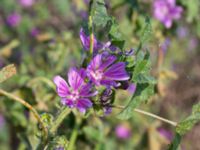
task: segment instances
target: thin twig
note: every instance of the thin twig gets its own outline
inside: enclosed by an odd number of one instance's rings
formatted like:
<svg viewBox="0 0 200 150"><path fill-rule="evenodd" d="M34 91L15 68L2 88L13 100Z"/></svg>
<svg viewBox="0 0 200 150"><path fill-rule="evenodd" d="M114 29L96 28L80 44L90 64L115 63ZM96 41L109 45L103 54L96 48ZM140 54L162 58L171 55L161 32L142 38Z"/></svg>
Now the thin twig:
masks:
<svg viewBox="0 0 200 150"><path fill-rule="evenodd" d="M135 108L134 111L140 113L151 117L162 121L172 125L175 126L177 126L177 122L172 121L159 116L145 111ZM114 105L111 107L116 108L123 109L126 107L122 106L118 106Z"/></svg>
<svg viewBox="0 0 200 150"><path fill-rule="evenodd" d="M3 95L11 99L12 100L16 101L20 103L30 110L30 112L31 110L34 116L40 124L42 128L43 134L43 138L44 144L46 144L48 136L48 131L41 119L40 116L36 110L28 103L24 100L16 96L5 91L1 89L0 90L0 95Z"/></svg>

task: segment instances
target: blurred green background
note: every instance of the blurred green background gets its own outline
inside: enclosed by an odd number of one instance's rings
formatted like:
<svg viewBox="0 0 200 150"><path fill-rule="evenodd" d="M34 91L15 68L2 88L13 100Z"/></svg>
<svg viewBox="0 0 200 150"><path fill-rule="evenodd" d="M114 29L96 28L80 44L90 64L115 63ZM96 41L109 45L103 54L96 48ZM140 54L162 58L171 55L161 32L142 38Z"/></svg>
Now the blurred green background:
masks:
<svg viewBox="0 0 200 150"><path fill-rule="evenodd" d="M0 68L12 63L16 64L17 70L17 74L5 82L0 84L0 87L16 94L26 100L36 108L41 114L45 112L50 113L42 116L51 120L50 114L55 114L60 107L60 101L51 87L53 77L58 74L65 76L69 67L74 66L79 66L82 62L82 46L79 37L80 28L87 22L87 18L89 2L86 0L0 0ZM139 42L139 38L147 15L151 20L152 32L150 40L144 47L150 50L152 62L152 74L158 79L157 94L145 105L141 106L141 108L164 117L178 122L190 113L192 105L200 101L200 53L199 49L200 29L200 2L196 0L184 1L186 0L177 0L177 4L183 7L182 17L178 20L173 22L173 26L167 30L153 15L153 0L106 0L106 5L109 14L115 16L119 25L121 32L126 40L125 49L136 48ZM165 150L173 136L174 128L154 119L133 112L133 117L127 121L118 120L115 116L119 111L117 108L110 116L103 117L91 116L84 121L84 125L78 132L78 138L76 144L76 149L93 150L93 149L100 150ZM38 134L37 123L33 116L25 107L6 98L0 97L0 150L22 150L38 142L37 135ZM200 125L196 125L192 131L185 135L181 147L182 150L200 150L200 146L198 142L200 138ZM75 125L76 117L72 114L64 121L62 129L59 129L59 133L68 137L71 133ZM126 105L132 92L120 90L117 94L117 104ZM99 31L94 34L102 41L108 41L105 31ZM120 126L131 135L125 138L119 136L117 130ZM67 143L66 138L59 138L52 144L57 145ZM28 143L27 137L32 142Z"/></svg>

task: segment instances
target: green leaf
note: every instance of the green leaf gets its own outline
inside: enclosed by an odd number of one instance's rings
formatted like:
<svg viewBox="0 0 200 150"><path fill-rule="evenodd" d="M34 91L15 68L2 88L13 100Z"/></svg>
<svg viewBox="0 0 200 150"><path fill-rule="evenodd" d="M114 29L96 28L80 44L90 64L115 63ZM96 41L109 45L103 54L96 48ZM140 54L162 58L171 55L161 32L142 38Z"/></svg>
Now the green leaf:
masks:
<svg viewBox="0 0 200 150"><path fill-rule="evenodd" d="M192 114L178 124L176 128L176 132L180 134L180 135L184 135L185 134L192 129L195 124L200 121L200 103L195 105L194 105L192 110Z"/></svg>
<svg viewBox="0 0 200 150"><path fill-rule="evenodd" d="M87 137L93 141L96 140L94 141L99 141L103 140L103 133L99 130L92 127L84 127L83 129L84 133L88 136Z"/></svg>
<svg viewBox="0 0 200 150"><path fill-rule="evenodd" d="M152 33L152 29L150 20L147 16L145 19L145 24L144 28L142 32L141 39L140 40L142 44L143 44L149 41L151 37Z"/></svg>
<svg viewBox="0 0 200 150"><path fill-rule="evenodd" d="M150 75L150 62L149 53L147 50L146 53L145 53L141 51L137 54L135 65L134 69L133 67L132 75L133 73L132 78L132 82L137 83L143 83L156 84L156 79Z"/></svg>
<svg viewBox="0 0 200 150"><path fill-rule="evenodd" d="M109 33L109 37L112 43L112 45L118 46L120 49L123 49L125 42L125 41L119 29L119 27L114 18L111 20L111 25Z"/></svg>
<svg viewBox="0 0 200 150"><path fill-rule="evenodd" d="M140 39L140 43L137 49L136 50L136 54L140 51L145 44L151 39L152 35L152 28L150 20L147 16L145 19L145 24L142 31Z"/></svg>
<svg viewBox="0 0 200 150"><path fill-rule="evenodd" d="M8 79L14 75L16 74L16 69L14 65L15 64L10 64L12 65L9 65L5 67L2 69L1 68L0 75L0 83Z"/></svg>
<svg viewBox="0 0 200 150"><path fill-rule="evenodd" d="M192 22L194 19L199 17L199 13L200 1L198 0L192 0L188 1L182 0L183 5L185 5L187 11L186 15L187 13L187 20L188 22Z"/></svg>
<svg viewBox="0 0 200 150"><path fill-rule="evenodd" d="M154 91L154 85L152 84L137 84L136 92L135 93L132 97L127 106L118 114L118 118L121 119L129 119L132 115L134 108L135 108L141 104L141 103L146 102L149 98L149 97L153 95Z"/></svg>
<svg viewBox="0 0 200 150"><path fill-rule="evenodd" d="M141 83L145 83L156 84L157 82L155 78L149 75L138 74L138 75L133 78L132 81L134 82Z"/></svg>
<svg viewBox="0 0 200 150"><path fill-rule="evenodd" d="M177 150L181 141L181 134L180 136L177 132L173 140L168 149L169 150Z"/></svg>
<svg viewBox="0 0 200 150"><path fill-rule="evenodd" d="M110 19L110 18L107 13L107 10L106 9L104 0L94 0L92 6L92 17L94 25L98 26L105 27Z"/></svg>

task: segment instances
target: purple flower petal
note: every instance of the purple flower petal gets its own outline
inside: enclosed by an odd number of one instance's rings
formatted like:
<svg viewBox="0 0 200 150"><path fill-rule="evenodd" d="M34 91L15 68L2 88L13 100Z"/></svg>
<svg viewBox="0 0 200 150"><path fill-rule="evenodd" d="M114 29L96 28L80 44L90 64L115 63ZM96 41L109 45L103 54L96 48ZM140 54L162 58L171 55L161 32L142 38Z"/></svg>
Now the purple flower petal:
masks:
<svg viewBox="0 0 200 150"><path fill-rule="evenodd" d="M130 78L126 72L125 69L125 63L123 62L119 62L113 65L108 69L105 71L104 76L109 79L116 80L120 81L127 80Z"/></svg>
<svg viewBox="0 0 200 150"><path fill-rule="evenodd" d="M33 5L35 1L36 0L19 0L19 3L24 7L29 7Z"/></svg>
<svg viewBox="0 0 200 150"><path fill-rule="evenodd" d="M71 108L75 107L75 105L73 101L73 100L68 99L66 98L62 98L61 101L63 105L67 105L70 109Z"/></svg>
<svg viewBox="0 0 200 150"><path fill-rule="evenodd" d="M182 11L183 11L182 7L178 6L176 6L176 1L174 0L155 0L153 5L154 13L155 18L157 19L164 24L166 28L170 28L172 25L172 23L174 20L178 20L181 16Z"/></svg>
<svg viewBox="0 0 200 150"><path fill-rule="evenodd" d="M134 94L136 90L136 84L132 83L131 83L128 88L129 93Z"/></svg>
<svg viewBox="0 0 200 150"><path fill-rule="evenodd" d="M10 14L7 18L7 22L9 26L14 27L18 26L20 24L21 20L21 15L17 13L14 13Z"/></svg>
<svg viewBox="0 0 200 150"><path fill-rule="evenodd" d="M100 84L106 86L110 87L111 86L116 87L120 86L120 83L118 83L112 80L106 80L104 79L100 81Z"/></svg>
<svg viewBox="0 0 200 150"><path fill-rule="evenodd" d="M104 70L104 69L108 67L115 62L113 61L116 61L116 57L114 56L108 56L104 62L103 61L99 68L100 69Z"/></svg>
<svg viewBox="0 0 200 150"><path fill-rule="evenodd" d="M85 50L89 50L90 48L90 37L86 35L84 31L83 32L83 28L81 28L80 31L79 35L80 35L81 42ZM94 38L93 43L94 41L93 46L93 53L96 53L98 50L103 48L103 44L101 42L97 41L96 37L94 35Z"/></svg>
<svg viewBox="0 0 200 150"><path fill-rule="evenodd" d="M115 133L118 138L122 139L126 139L130 138L131 134L131 131L129 127L123 124L121 124L117 126L115 130Z"/></svg>
<svg viewBox="0 0 200 150"><path fill-rule="evenodd" d="M92 107L92 102L88 99L84 98L86 99L79 99L77 103L77 108L78 108L80 112L84 113L87 111L85 110L91 107Z"/></svg>
<svg viewBox="0 0 200 150"><path fill-rule="evenodd" d="M75 91L79 89L77 88L80 88L84 83L83 77L82 79L80 75L78 72L75 68L71 68L69 71L68 76L68 81L70 85L73 89Z"/></svg>
<svg viewBox="0 0 200 150"><path fill-rule="evenodd" d="M89 84L89 83L85 85L80 88L80 93L81 97L92 97L97 95L98 93L99 92L95 91L90 90L93 88L92 84Z"/></svg>
<svg viewBox="0 0 200 150"><path fill-rule="evenodd" d="M60 97L66 97L69 93L69 88L66 82L63 78L59 76L55 76L53 80L56 85L57 92Z"/></svg>
<svg viewBox="0 0 200 150"><path fill-rule="evenodd" d="M127 73L125 69L125 63L123 62L119 62L115 64L113 64L117 58L116 57L111 55L107 56L104 58L102 54L98 54L93 58L87 68L87 74L89 78L95 85L100 86L98 85L112 86L117 87L118 85L119 84L114 81L122 81L127 80L129 79L129 75Z"/></svg>

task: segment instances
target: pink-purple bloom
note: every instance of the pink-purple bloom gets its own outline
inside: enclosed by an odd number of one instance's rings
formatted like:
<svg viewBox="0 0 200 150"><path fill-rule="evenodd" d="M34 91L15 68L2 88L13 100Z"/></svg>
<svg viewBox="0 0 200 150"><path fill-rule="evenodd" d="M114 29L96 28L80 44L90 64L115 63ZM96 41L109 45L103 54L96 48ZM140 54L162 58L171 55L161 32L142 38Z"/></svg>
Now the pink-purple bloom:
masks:
<svg viewBox="0 0 200 150"><path fill-rule="evenodd" d="M19 3L24 7L29 7L33 5L35 1L36 0L19 0Z"/></svg>
<svg viewBox="0 0 200 150"><path fill-rule="evenodd" d="M20 24L21 20L21 15L15 12L15 13L10 14L7 18L7 20L6 20L9 26L14 27L18 26Z"/></svg>
<svg viewBox="0 0 200 150"><path fill-rule="evenodd" d="M161 127L156 130L163 136L170 141L172 141L173 137L173 136L172 132L164 128Z"/></svg>
<svg viewBox="0 0 200 150"><path fill-rule="evenodd" d="M181 16L182 11L183 11L182 7L176 5L176 0L154 0L153 8L154 12L154 14L155 18L162 22L165 26L166 28L170 28L172 25L173 20L178 20Z"/></svg>
<svg viewBox="0 0 200 150"><path fill-rule="evenodd" d="M81 42L85 50L89 50L90 48L90 37L88 35L87 36L83 30L83 28L81 28L80 32L80 36ZM94 41L93 46L93 51L96 51L102 48L104 46L98 41L97 40L95 36L94 38L94 39L93 43Z"/></svg>
<svg viewBox="0 0 200 150"><path fill-rule="evenodd" d="M125 81L129 79L129 76L125 69L125 65L126 66L124 62L115 62L117 58L115 56L111 55L110 55L106 57L101 54L97 54L91 61L87 68L87 74L90 80L97 86L103 85L108 87L111 86L116 87L120 85L116 82L119 81Z"/></svg>
<svg viewBox="0 0 200 150"><path fill-rule="evenodd" d="M136 84L132 83L130 83L128 89L127 89L129 93L134 94L136 90Z"/></svg>
<svg viewBox="0 0 200 150"><path fill-rule="evenodd" d="M92 103L90 99L90 97L96 96L97 92L93 90L93 88L92 84L88 83L87 84L84 80L86 76L85 70L83 69L78 70L74 68L71 68L68 73L68 82L65 81L62 77L58 76L54 77L54 83L56 84L57 90L58 95L61 97L62 101L63 104L66 105L71 108L76 107L80 112L85 113L88 108L92 107Z"/></svg>
<svg viewBox="0 0 200 150"><path fill-rule="evenodd" d="M31 36L36 37L38 35L39 35L40 32L39 29L35 28L32 28L30 32Z"/></svg>
<svg viewBox="0 0 200 150"><path fill-rule="evenodd" d="M118 138L122 139L126 139L130 138L131 134L131 130L127 125L123 124L119 124L115 129L115 133Z"/></svg>

